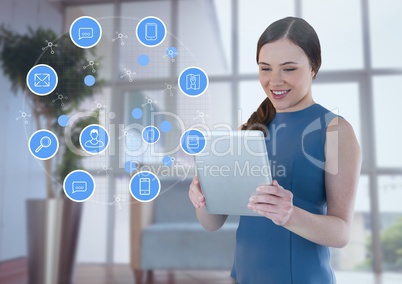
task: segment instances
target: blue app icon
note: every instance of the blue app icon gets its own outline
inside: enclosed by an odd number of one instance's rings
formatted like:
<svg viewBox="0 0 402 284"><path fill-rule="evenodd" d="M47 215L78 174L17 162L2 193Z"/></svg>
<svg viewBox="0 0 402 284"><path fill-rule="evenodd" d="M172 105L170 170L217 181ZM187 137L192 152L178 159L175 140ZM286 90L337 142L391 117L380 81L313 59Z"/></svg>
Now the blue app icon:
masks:
<svg viewBox="0 0 402 284"><path fill-rule="evenodd" d="M161 44L165 40L167 32L166 26L163 21L156 17L150 16L151 17L146 17L141 20L137 25L136 30L136 34L137 38L142 45L149 47L155 47Z"/></svg>
<svg viewBox="0 0 402 284"><path fill-rule="evenodd" d="M89 199L94 194L95 190L95 181L91 174L83 170L76 170L69 173L65 178L63 184L63 189L66 196L71 200L77 202L83 202Z"/></svg>
<svg viewBox="0 0 402 284"><path fill-rule="evenodd" d="M161 187L159 178L151 172L147 171L142 171L135 174L131 179L129 185L130 194L138 201L143 202L149 202L155 199L159 195Z"/></svg>
<svg viewBox="0 0 402 284"><path fill-rule="evenodd" d="M148 126L144 128L142 132L142 137L145 142L151 144L155 143L159 140L160 136L160 132L158 128L154 126Z"/></svg>
<svg viewBox="0 0 402 284"><path fill-rule="evenodd" d="M203 69L196 67L188 67L181 72L178 79L178 85L181 91L186 95L190 97L196 97L202 95L207 89L209 84L209 80L207 75Z"/></svg>
<svg viewBox="0 0 402 284"><path fill-rule="evenodd" d="M106 130L103 126L96 124L91 124L86 127L81 131L79 139L82 149L89 154L95 155L103 152L108 146L110 141L108 132Z"/></svg>
<svg viewBox="0 0 402 284"><path fill-rule="evenodd" d="M52 158L57 152L59 148L59 142L57 136L52 132L48 130L38 130L31 135L28 142L28 147L31 154L36 158L40 160L46 160Z"/></svg>
<svg viewBox="0 0 402 284"><path fill-rule="evenodd" d="M132 174L135 170L136 172L137 167L137 163L133 161L128 161L124 164L124 168L127 173Z"/></svg>
<svg viewBox="0 0 402 284"><path fill-rule="evenodd" d="M166 156L162 159L163 166L164 165L169 167L174 165L175 158L168 155Z"/></svg>
<svg viewBox="0 0 402 284"><path fill-rule="evenodd" d="M206 145L206 139L204 135L199 131L194 129L190 129L190 130L185 131L182 135L180 139L180 145L183 151L188 154L191 155L196 155L202 152L204 149Z"/></svg>
<svg viewBox="0 0 402 284"><path fill-rule="evenodd" d="M98 21L92 17L86 16L78 18L71 24L69 33L72 41L75 45L81 48L87 49L95 46L100 40L102 36L102 28Z"/></svg>
<svg viewBox="0 0 402 284"><path fill-rule="evenodd" d="M172 46L166 49L166 55L164 57L166 56L170 58L171 60L171 62L175 62L175 58L178 54L177 49L174 47Z"/></svg>
<svg viewBox="0 0 402 284"><path fill-rule="evenodd" d="M39 96L45 96L51 93L56 89L58 82L58 76L55 70L51 66L44 64L38 64L31 68L27 74L26 81L28 87L31 92Z"/></svg>

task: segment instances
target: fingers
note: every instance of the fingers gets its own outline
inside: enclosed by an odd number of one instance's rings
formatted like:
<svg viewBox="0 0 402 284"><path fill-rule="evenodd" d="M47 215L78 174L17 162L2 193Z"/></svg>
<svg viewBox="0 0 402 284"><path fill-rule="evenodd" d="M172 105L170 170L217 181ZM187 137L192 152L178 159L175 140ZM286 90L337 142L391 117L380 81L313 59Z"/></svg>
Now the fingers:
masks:
<svg viewBox="0 0 402 284"><path fill-rule="evenodd" d="M205 206L205 199L202 193L199 181L197 176L195 176L189 188L189 197L195 208L201 208Z"/></svg>
<svg viewBox="0 0 402 284"><path fill-rule="evenodd" d="M283 198L270 194L256 194L258 195L254 195L249 198L249 203L256 204L260 203L276 205L280 205L286 202L287 201Z"/></svg>
<svg viewBox="0 0 402 284"><path fill-rule="evenodd" d="M280 186L278 182L275 180L274 179L272 185L261 185L256 188L257 192L260 193L271 194L280 197L290 197L288 196L290 192L290 191L285 190L282 186Z"/></svg>
<svg viewBox="0 0 402 284"><path fill-rule="evenodd" d="M247 207L255 212L272 220L276 225L282 225L286 223L293 211L293 195L291 191L283 189L275 179L271 185L262 185L257 187L258 194L254 195L249 198L249 202Z"/></svg>

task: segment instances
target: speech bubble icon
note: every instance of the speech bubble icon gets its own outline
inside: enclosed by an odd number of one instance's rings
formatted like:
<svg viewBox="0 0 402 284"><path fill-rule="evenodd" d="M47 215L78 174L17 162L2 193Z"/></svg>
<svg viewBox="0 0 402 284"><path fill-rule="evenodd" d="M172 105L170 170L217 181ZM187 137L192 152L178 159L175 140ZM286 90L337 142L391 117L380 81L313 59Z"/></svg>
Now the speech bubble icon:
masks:
<svg viewBox="0 0 402 284"><path fill-rule="evenodd" d="M93 32L93 28L79 28L78 34L79 40L86 38L93 38L94 34Z"/></svg>
<svg viewBox="0 0 402 284"><path fill-rule="evenodd" d="M86 192L87 190L87 182L83 181L76 181L72 182L72 193L81 192Z"/></svg>

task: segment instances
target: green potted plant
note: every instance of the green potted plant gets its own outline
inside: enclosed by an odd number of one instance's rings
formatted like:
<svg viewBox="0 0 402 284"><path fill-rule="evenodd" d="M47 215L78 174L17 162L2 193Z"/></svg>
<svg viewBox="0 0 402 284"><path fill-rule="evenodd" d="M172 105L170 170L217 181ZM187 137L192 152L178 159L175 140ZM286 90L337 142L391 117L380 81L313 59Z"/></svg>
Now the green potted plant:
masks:
<svg viewBox="0 0 402 284"><path fill-rule="evenodd" d="M81 49L74 45L67 34L58 37L56 33L49 29L39 28L35 30L29 28L27 34L19 34L2 25L0 29L0 56L1 66L5 75L10 80L14 94L19 90L25 91L25 104L30 107L36 129L49 129L59 137L60 145L57 155L51 159L43 161L45 172L47 198L43 200L28 200L27 204L29 281L33 283L67 283L71 282L82 204L73 202L64 197L62 186L64 178L69 172L81 168L81 160L83 156L75 153L63 144L64 138L64 128L58 125L58 118L62 115L69 115L77 111L81 102L92 95L95 88L84 86L83 81L85 76L90 74L96 77L97 73L82 67L87 65L88 52L94 52ZM56 70L59 79L57 87L54 92L46 96L38 96L30 92L26 85L26 77L29 70L37 64L46 64L51 66ZM94 112L93 116L78 119L71 128L71 140L75 147L79 148L79 135L81 130L89 124L98 123L98 112ZM56 100L60 94L67 99L62 103Z"/></svg>

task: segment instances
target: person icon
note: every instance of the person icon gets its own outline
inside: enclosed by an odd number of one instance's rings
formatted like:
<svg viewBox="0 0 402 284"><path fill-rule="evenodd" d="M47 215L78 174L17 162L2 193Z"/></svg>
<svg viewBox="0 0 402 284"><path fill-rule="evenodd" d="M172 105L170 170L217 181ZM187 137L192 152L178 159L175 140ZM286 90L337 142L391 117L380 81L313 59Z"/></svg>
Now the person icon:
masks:
<svg viewBox="0 0 402 284"><path fill-rule="evenodd" d="M89 154L94 155L102 153L108 147L109 143L109 135L106 129L102 126L98 124L92 124L87 126L81 131L79 139L80 145L85 152Z"/></svg>
<svg viewBox="0 0 402 284"><path fill-rule="evenodd" d="M88 148L100 148L104 146L104 142L100 140L99 139L99 131L96 129L92 129L90 132L90 137L91 139L86 141L84 145Z"/></svg>

